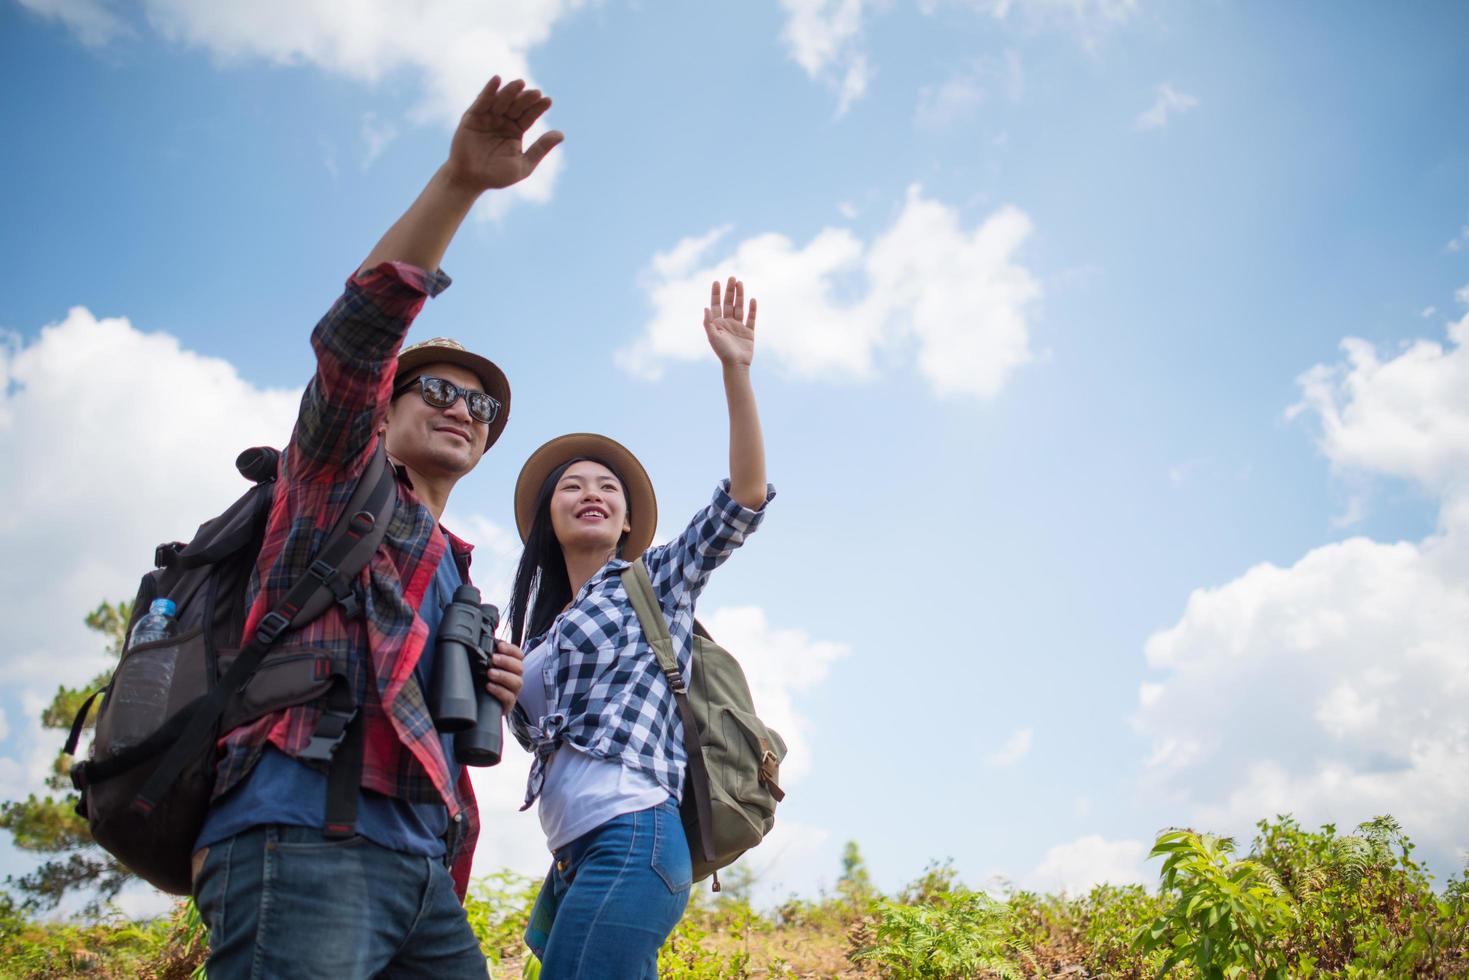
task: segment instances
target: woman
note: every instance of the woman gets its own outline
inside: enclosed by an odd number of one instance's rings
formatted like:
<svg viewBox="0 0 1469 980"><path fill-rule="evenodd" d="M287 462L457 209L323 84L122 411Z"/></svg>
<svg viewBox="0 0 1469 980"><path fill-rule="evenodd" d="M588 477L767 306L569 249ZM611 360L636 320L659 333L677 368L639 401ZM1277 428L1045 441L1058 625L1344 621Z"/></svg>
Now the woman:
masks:
<svg viewBox="0 0 1469 980"><path fill-rule="evenodd" d="M513 642L524 647L524 686L510 721L515 735L534 756L524 809L539 799L539 814L554 860L527 932L527 943L540 955L545 980L585 977L657 978L657 951L684 912L691 883L691 863L679 815L686 754L675 701L625 592L620 573L634 560L644 561L665 615L685 679L689 678L695 601L711 572L757 527L774 492L766 485L763 443L749 371L753 353L756 302L745 316L744 285L731 277L723 293L715 281L703 323L710 344L721 361L730 422L730 477L676 540L648 551L656 525L656 501L648 475L630 451L606 437L588 434L565 435L541 447L525 464L516 487L516 519L525 544L508 611Z"/></svg>

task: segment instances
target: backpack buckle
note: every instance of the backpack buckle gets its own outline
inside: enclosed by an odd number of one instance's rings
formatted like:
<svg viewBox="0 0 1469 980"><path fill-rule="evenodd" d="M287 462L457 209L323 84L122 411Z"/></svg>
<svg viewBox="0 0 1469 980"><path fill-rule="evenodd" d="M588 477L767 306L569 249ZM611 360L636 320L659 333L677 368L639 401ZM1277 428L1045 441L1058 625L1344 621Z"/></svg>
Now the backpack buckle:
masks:
<svg viewBox="0 0 1469 980"><path fill-rule="evenodd" d="M758 779L759 783L767 787L777 802L783 801L785 794L778 784L779 760L768 743L763 739L759 739L762 753L759 765Z"/></svg>
<svg viewBox="0 0 1469 980"><path fill-rule="evenodd" d="M358 713L357 708L347 712L334 711L329 709L323 711L319 717L311 738L307 745L297 754L296 758L322 762L330 762L337 748L345 737L347 728Z"/></svg>
<svg viewBox="0 0 1469 980"><path fill-rule="evenodd" d="M176 541L158 545L155 549L154 560L155 568L165 568L172 565L186 546L185 543Z"/></svg>
<svg viewBox="0 0 1469 980"><path fill-rule="evenodd" d="M290 621L287 617L276 611L271 611L262 618L256 632L256 640L266 646L273 643L279 634L289 627Z"/></svg>

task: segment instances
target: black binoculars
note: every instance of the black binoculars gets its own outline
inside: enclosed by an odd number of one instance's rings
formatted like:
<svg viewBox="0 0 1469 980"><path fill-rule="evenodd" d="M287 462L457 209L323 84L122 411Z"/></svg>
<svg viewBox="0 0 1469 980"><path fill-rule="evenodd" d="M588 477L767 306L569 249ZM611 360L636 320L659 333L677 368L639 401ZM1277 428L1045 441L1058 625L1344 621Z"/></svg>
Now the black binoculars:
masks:
<svg viewBox="0 0 1469 980"><path fill-rule="evenodd" d="M465 583L456 589L452 602L446 607L437 632L437 651L428 697L429 710L439 732L455 733L454 752L460 764L481 767L493 766L500 761L502 745L502 706L486 689L499 614L494 605L480 603L480 592L473 586Z"/></svg>

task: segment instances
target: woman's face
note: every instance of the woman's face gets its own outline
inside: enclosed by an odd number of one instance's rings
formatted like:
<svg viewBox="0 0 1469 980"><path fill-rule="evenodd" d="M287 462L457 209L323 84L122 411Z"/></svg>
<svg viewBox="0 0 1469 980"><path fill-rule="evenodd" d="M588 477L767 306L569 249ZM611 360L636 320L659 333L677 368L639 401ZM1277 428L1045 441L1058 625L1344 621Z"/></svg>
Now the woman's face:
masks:
<svg viewBox="0 0 1469 980"><path fill-rule="evenodd" d="M559 479L553 491L550 503L550 515L554 534L564 550L604 550L610 554L614 553L622 534L630 530L627 502L620 482L606 466L590 460L574 462Z"/></svg>

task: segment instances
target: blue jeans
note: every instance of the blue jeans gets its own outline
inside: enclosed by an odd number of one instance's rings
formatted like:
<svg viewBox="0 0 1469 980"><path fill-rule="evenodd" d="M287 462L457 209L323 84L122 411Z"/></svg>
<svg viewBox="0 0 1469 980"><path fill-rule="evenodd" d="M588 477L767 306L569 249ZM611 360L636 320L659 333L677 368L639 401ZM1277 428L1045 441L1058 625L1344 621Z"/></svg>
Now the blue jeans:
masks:
<svg viewBox="0 0 1469 980"><path fill-rule="evenodd" d="M554 861L532 915L525 940L541 959L541 980L581 980L611 978L622 980L656 980L658 951L683 914L689 898L692 868L678 808L671 800L651 808L615 817L555 852Z"/></svg>
<svg viewBox="0 0 1469 980"><path fill-rule="evenodd" d="M207 970L210 980L285 978L325 978L412 977L485 980L488 967L441 859L399 853L358 837L338 841L325 839L318 828L275 825L255 827L210 846L193 885L196 902L211 936Z"/></svg>

